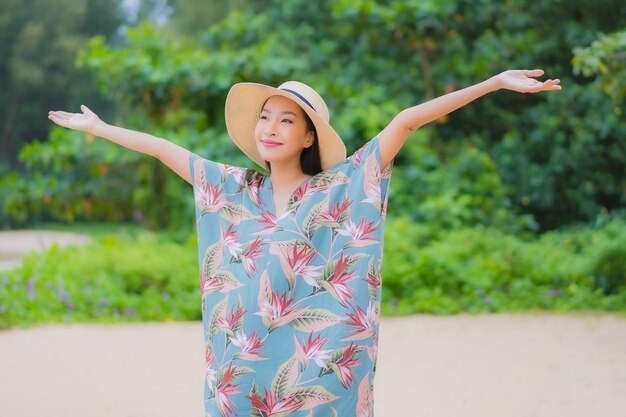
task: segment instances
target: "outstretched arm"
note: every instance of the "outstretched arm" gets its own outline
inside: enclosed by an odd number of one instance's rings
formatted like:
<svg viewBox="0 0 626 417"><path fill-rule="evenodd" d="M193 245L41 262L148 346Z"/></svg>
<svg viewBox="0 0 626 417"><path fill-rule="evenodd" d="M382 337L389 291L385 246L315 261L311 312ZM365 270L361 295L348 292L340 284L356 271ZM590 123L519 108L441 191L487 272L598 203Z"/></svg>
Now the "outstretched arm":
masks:
<svg viewBox="0 0 626 417"><path fill-rule="evenodd" d="M157 158L188 182L192 183L188 164L190 152L186 149L169 141L148 134L119 127L105 123L93 112L83 105L81 109L84 113L69 113L61 111L49 111L49 119L64 127L87 132L128 148Z"/></svg>
<svg viewBox="0 0 626 417"><path fill-rule="evenodd" d="M399 151L411 133L418 128L455 110L488 93L502 89L506 89L519 92L530 93L553 90L561 90L559 79L551 79L541 82L533 78L543 75L544 70L509 70L492 77L487 80L469 87L450 93L427 102L404 110L397 115L392 121L379 135L381 154L382 167L387 166Z"/></svg>

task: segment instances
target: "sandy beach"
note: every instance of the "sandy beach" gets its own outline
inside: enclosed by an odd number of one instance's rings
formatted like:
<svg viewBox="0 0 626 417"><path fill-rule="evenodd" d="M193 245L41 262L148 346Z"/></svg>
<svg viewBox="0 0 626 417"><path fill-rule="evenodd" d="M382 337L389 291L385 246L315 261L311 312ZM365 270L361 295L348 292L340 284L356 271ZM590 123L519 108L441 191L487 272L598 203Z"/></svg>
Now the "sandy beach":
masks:
<svg viewBox="0 0 626 417"><path fill-rule="evenodd" d="M475 417L496 416L518 417L569 416L625 417L626 413L626 318L613 316L487 315L443 317L417 316L382 319L378 368L375 383L375 416L380 417L405 416ZM202 326L200 322L110 325L51 325L0 332L0 417L157 417L202 416L202 391L203 363Z"/></svg>

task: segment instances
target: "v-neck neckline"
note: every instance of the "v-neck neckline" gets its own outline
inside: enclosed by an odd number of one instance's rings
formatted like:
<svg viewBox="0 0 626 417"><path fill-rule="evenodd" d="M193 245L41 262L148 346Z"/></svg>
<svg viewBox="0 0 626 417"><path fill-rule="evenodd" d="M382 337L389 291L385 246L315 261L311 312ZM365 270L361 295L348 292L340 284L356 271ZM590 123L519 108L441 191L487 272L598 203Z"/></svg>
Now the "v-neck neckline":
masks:
<svg viewBox="0 0 626 417"><path fill-rule="evenodd" d="M267 207L271 214L275 217L277 221L281 219L285 216L288 211L290 207L290 203L296 193L307 183L312 180L316 176L311 176L307 178L299 185L293 191L288 198L284 208L278 216L274 195L274 189L272 181L270 175L266 175L266 179L269 185L268 190L271 192L268 199L269 203L266 203Z"/></svg>

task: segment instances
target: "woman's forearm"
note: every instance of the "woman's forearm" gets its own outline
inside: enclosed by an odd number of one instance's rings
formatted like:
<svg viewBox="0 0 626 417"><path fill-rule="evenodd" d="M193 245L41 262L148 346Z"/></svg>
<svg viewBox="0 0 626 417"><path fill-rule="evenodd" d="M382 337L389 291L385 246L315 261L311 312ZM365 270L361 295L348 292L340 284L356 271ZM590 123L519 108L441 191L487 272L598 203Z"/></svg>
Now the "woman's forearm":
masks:
<svg viewBox="0 0 626 417"><path fill-rule="evenodd" d="M397 117L398 121L402 123L408 130L412 131L424 125L458 109L482 96L499 89L500 87L494 76L482 82L460 90L439 97L422 104L403 110Z"/></svg>
<svg viewBox="0 0 626 417"><path fill-rule="evenodd" d="M156 137L152 135L108 124L99 119L89 131L93 134L125 147L154 157L158 159L189 183L192 184L188 164L190 152L186 149L176 144L164 139Z"/></svg>
<svg viewBox="0 0 626 417"><path fill-rule="evenodd" d="M186 149L167 140L148 134L108 124L104 122L86 106L82 105L81 109L84 113L70 113L62 111L50 111L48 116L50 120L64 127L90 133L125 147L157 158L184 179L191 184L190 170L188 164L190 152Z"/></svg>
<svg viewBox="0 0 626 417"><path fill-rule="evenodd" d="M427 102L404 110L397 115L379 134L381 146L381 166L386 166L396 155L412 132L418 128L447 114L461 107L486 94L501 89L510 90L523 93L536 93L542 91L561 90L560 79L549 79L542 82L534 78L544 75L544 71L540 69L534 70L507 70L482 82L455 92L450 93Z"/></svg>
<svg viewBox="0 0 626 417"><path fill-rule="evenodd" d="M165 140L152 135L108 124L99 119L89 131L89 132L95 135L130 149L155 157L159 157L161 149L165 146Z"/></svg>

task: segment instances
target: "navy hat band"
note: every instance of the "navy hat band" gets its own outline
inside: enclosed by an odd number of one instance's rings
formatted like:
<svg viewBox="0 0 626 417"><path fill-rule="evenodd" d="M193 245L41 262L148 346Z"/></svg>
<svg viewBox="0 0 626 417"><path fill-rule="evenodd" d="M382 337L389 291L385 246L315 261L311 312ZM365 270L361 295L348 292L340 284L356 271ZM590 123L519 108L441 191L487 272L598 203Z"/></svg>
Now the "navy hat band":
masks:
<svg viewBox="0 0 626 417"><path fill-rule="evenodd" d="M303 101L312 109L316 112L317 112L316 110L308 100L301 95L295 91L291 90L292 89L281 88L280 90L289 92L295 95Z"/></svg>

